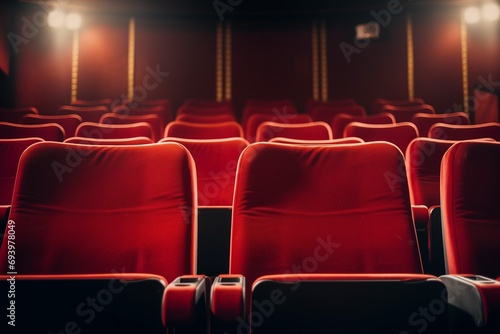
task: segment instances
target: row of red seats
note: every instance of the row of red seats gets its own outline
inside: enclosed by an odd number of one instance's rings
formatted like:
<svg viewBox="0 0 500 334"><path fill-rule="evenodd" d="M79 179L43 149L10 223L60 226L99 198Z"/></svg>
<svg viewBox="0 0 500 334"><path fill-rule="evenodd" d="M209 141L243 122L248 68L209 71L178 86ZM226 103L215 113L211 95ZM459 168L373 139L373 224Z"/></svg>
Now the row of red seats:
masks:
<svg viewBox="0 0 500 334"><path fill-rule="evenodd" d="M37 312L38 323L23 321L18 325L52 331L64 328L71 321L71 330L87 326L101 326L109 332L118 329L128 332L144 325L155 333L167 329L177 332L250 332L254 333L347 331L360 334L375 329L383 332L466 333L499 331L499 269L494 256L499 253L495 190L499 185L500 143L470 141L455 143L443 157L441 190L448 275L437 277L423 273L406 175L400 171L405 159L394 145L379 142L335 145L302 145L258 143L247 146L239 156L233 202L229 275L219 276L208 291L209 280L197 271L196 261L198 230L196 169L189 151L177 143L131 146L95 146L55 143L39 143L31 146L21 157L8 225L0 253L1 273L16 271L19 285L34 292L32 296L43 296L49 285L52 293L51 318L44 309ZM8 241L15 238L15 264L8 264ZM148 312L147 318L132 314L141 306ZM387 173L400 176L397 183L388 182ZM11 284L7 275L1 279L7 290ZM53 293L63 286L64 294ZM483 162L488 168L478 166L477 161Z"/></svg>

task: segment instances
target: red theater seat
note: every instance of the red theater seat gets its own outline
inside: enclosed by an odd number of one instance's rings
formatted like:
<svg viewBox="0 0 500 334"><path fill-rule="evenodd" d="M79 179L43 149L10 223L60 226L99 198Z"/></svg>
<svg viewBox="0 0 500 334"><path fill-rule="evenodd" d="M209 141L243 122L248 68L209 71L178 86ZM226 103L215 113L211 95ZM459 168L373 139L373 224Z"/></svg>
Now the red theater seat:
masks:
<svg viewBox="0 0 500 334"><path fill-rule="evenodd" d="M243 128L246 129L248 120L252 115L257 114L266 114L275 116L280 117L298 114L297 110L291 101L287 100L283 100L263 101L259 102L250 100L246 104L244 109L241 121Z"/></svg>
<svg viewBox="0 0 500 334"><path fill-rule="evenodd" d="M393 114L397 122L411 122L414 115L421 113L431 114L435 114L435 110L431 105L423 104L422 105L412 106L402 106L386 105L381 107L380 112L385 112Z"/></svg>
<svg viewBox="0 0 500 334"><path fill-rule="evenodd" d="M97 107L104 106L109 108L113 101L109 98L105 98L101 99L91 100L86 100L78 99L72 102L71 105L77 107Z"/></svg>
<svg viewBox="0 0 500 334"><path fill-rule="evenodd" d="M166 126L164 137L172 137L192 139L215 139L235 137L239 137L243 138L243 128L236 122L226 122L220 123L200 124L177 121L173 121Z"/></svg>
<svg viewBox="0 0 500 334"><path fill-rule="evenodd" d="M413 123L407 122L392 124L368 124L356 122L352 122L345 127L344 134L345 137L358 137L367 142L372 141L387 141L392 143L399 147L402 152L405 153L408 145L414 139L418 137L418 131L416 127Z"/></svg>
<svg viewBox="0 0 500 334"><path fill-rule="evenodd" d="M31 125L10 123L4 122L0 122L0 138L7 139L24 138L28 138L37 137L42 139L46 141L53 141L62 142L65 137L65 131L59 124L53 123Z"/></svg>
<svg viewBox="0 0 500 334"><path fill-rule="evenodd" d="M131 115L126 115L114 113L109 113L102 116L99 123L106 124L130 124L143 122L148 123L151 127L153 131L152 140L156 142L161 139L164 131L163 122L157 114Z"/></svg>
<svg viewBox="0 0 500 334"><path fill-rule="evenodd" d="M332 139L331 127L326 122L315 122L294 124L290 124L271 122L265 122L260 124L257 130L256 141L268 141L273 138L278 137L306 140L328 140Z"/></svg>
<svg viewBox="0 0 500 334"><path fill-rule="evenodd" d="M77 129L75 133L76 137L92 138L99 139L118 139L122 138L145 137L153 139L153 130L150 124L143 122L128 124L105 124L89 122L83 122Z"/></svg>
<svg viewBox="0 0 500 334"><path fill-rule="evenodd" d="M271 139L270 138L269 142L286 144L305 145L320 145L343 144L349 144L362 143L364 142L361 138L349 137L336 139L322 140L308 140L294 139L282 137L275 137Z"/></svg>
<svg viewBox="0 0 500 334"><path fill-rule="evenodd" d="M179 143L186 147L192 155L196 165L198 194L198 206L231 206L232 204L237 163L241 153L248 143L245 139L241 138L207 139L203 140L168 137L160 141L167 142L171 141Z"/></svg>
<svg viewBox="0 0 500 334"><path fill-rule="evenodd" d="M200 106L184 105L179 108L177 112L178 115L185 114L203 116L227 115L234 115L234 111L232 107L228 105L219 105L210 107L208 106Z"/></svg>
<svg viewBox="0 0 500 334"><path fill-rule="evenodd" d="M213 123L219 123L232 121L236 121L236 120L234 116L229 114L213 115L204 116L200 115L185 114L181 114L176 117L177 122L178 121L193 123L198 123L202 124Z"/></svg>
<svg viewBox="0 0 500 334"><path fill-rule="evenodd" d="M24 108L0 108L0 122L21 123L21 121L25 115L35 115L39 114L39 112L37 108L31 107L26 107Z"/></svg>
<svg viewBox="0 0 500 334"><path fill-rule="evenodd" d="M344 130L347 125L352 122L359 122L369 124L392 124L396 123L395 119L393 115L389 113L381 113L374 115L364 116L360 116L342 113L335 116L331 122L332 132L333 138L342 138L343 136Z"/></svg>
<svg viewBox="0 0 500 334"><path fill-rule="evenodd" d="M372 103L371 110L371 114L375 114L381 112L382 107L386 105L399 106L417 106L425 104L424 100L420 98L416 98L412 100L399 99L399 100L392 99L376 98Z"/></svg>
<svg viewBox="0 0 500 334"><path fill-rule="evenodd" d="M450 297L450 302L457 307L460 332L498 333L500 329L500 282L494 279L500 275L498 259L500 255L500 208L498 204L500 200L500 179L498 175L500 168L500 144L495 142L477 141L465 141L454 144L444 155L441 167L441 197L444 244L447 272L455 275L443 277L443 281L450 287L455 287L455 292Z"/></svg>
<svg viewBox="0 0 500 334"><path fill-rule="evenodd" d="M66 138L74 136L76 129L82 122L82 118L78 115L57 115L53 116L43 115L34 115L28 114L30 115L25 115L21 121L24 124L40 124L55 123L60 125L64 128Z"/></svg>
<svg viewBox="0 0 500 334"><path fill-rule="evenodd" d="M432 138L448 140L465 140L485 138L490 138L500 142L500 123L488 123L473 125L454 125L442 123L438 123L433 125L432 125L429 131L429 137Z"/></svg>
<svg viewBox="0 0 500 334"><path fill-rule="evenodd" d="M346 98L344 99L333 100L327 101L325 102L312 99L308 100L306 104L306 113L310 115L312 111L315 107L320 106L344 107L347 107L356 106L357 104L355 100L351 98Z"/></svg>
<svg viewBox="0 0 500 334"><path fill-rule="evenodd" d="M152 138L144 137L118 138L116 139L100 139L94 138L76 137L72 137L65 140L64 143L78 144L93 145L138 145L151 144L155 143L150 139Z"/></svg>
<svg viewBox="0 0 500 334"><path fill-rule="evenodd" d="M145 106L140 106L134 103L133 104L123 105L113 108L112 112L116 114L128 116L142 116L154 114L158 116L161 122L161 128L163 129L165 125L169 122L173 120L172 110L170 106L161 105Z"/></svg>
<svg viewBox="0 0 500 334"><path fill-rule="evenodd" d="M312 118L308 115L302 114L287 115L265 114L254 114L249 116L248 120L246 124L245 133L245 137L250 143L255 142L256 139L257 129L259 125L267 121L279 123L289 124L306 123L312 122Z"/></svg>
<svg viewBox="0 0 500 334"><path fill-rule="evenodd" d="M195 273L195 263L197 228L195 194L196 185L193 161L188 151L179 144L171 143L137 146L96 146L56 143L38 143L29 147L20 159L12 203L10 219L15 222L16 246L16 271L28 275L63 274L124 273L147 273L159 275L171 282L178 276ZM6 236L5 235L0 254L0 270L4 273L8 272Z"/></svg>
<svg viewBox="0 0 500 334"><path fill-rule="evenodd" d="M109 113L110 109L105 106L62 106L58 109L58 113L63 115L74 114L79 115L82 119L83 122L99 122L99 120L105 113Z"/></svg>
<svg viewBox="0 0 500 334"><path fill-rule="evenodd" d="M252 282L254 293L265 275L290 275L288 287L292 289L291 295L285 291L268 295L277 312L279 300L297 293L298 299L292 305L300 308L288 320L300 324L301 330L308 324L316 331L314 319L329 319L333 314L323 310L328 307L319 289L312 295L301 282L315 280L307 274L365 274L357 280L373 281L375 274L382 275L377 279L394 281L392 273L402 273L397 280L428 280L432 277L423 275L406 180L392 187L387 182L386 173L397 173L405 161L399 149L392 144L380 142L361 144L303 146L268 143L256 143L249 146L240 156L233 206L230 273L235 275L233 284L243 287L246 296L252 296ZM397 309L402 302L397 289L388 289L390 298L373 298L357 294L358 289L349 275L324 278L341 283L334 291L344 291L347 295L338 295L339 300L331 299L332 308L342 313L338 316L355 318L357 322L367 320L356 316L360 312L359 297L365 309L375 310L386 302ZM216 316L220 300L218 294L221 288L217 281L212 293ZM258 311L263 299L246 300L247 310L252 303L252 312ZM257 316L252 313L249 318L256 333L260 331ZM444 288L441 283L428 295L439 296ZM408 313L398 317L397 323L408 325ZM320 332L345 330L342 325L331 328L323 328ZM437 326L441 329L448 319L445 313ZM227 298L236 307L239 299ZM392 313L383 315L386 321L391 320ZM421 293L405 295L418 297ZM274 327L274 332L281 332L280 328ZM246 283L238 275L244 275ZM285 331L292 327L285 325Z"/></svg>
<svg viewBox="0 0 500 334"><path fill-rule="evenodd" d="M469 117L466 113L462 112L455 112L457 113L438 114L418 113L414 115L411 120L417 127L419 131L419 135L423 137L427 137L431 126L437 123L443 123L455 125L469 125L470 123Z"/></svg>
<svg viewBox="0 0 500 334"><path fill-rule="evenodd" d="M331 124L332 120L339 114L348 114L356 116L365 116L367 111L361 106L357 105L355 106L345 106L341 107L333 106L318 106L313 109L311 113L311 117L312 117L314 121L322 121L328 123L326 124Z"/></svg>

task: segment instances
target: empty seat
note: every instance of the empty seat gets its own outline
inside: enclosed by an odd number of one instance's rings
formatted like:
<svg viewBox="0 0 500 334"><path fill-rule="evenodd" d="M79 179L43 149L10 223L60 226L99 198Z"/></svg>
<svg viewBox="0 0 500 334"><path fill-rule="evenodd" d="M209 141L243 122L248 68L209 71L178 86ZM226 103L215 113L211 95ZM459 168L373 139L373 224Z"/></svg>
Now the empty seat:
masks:
<svg viewBox="0 0 500 334"><path fill-rule="evenodd" d="M232 107L228 105L220 105L208 107L209 106L199 106L185 105L180 107L177 111L177 115L184 114L203 116L226 115L234 115L234 111Z"/></svg>
<svg viewBox="0 0 500 334"><path fill-rule="evenodd" d="M479 141L463 141L455 144L445 153L441 167L441 201L445 263L448 274L455 274L441 277L452 293L449 300L457 314L452 318L457 319L455 325L458 333L498 333L500 329L500 283L497 279L500 275L500 267L497 262L500 255L500 219L499 194L500 180L498 173L500 166L500 144L495 142Z"/></svg>
<svg viewBox="0 0 500 334"><path fill-rule="evenodd" d="M64 115L71 114L75 114L81 117L83 122L93 122L97 123L103 115L110 112L109 108L105 106L62 106L58 109L58 113Z"/></svg>
<svg viewBox="0 0 500 334"><path fill-rule="evenodd" d="M317 106L326 106L341 107L345 107L356 106L357 104L355 100L351 98L343 98L345 99L340 99L327 101L325 102L317 100L311 99L307 101L306 106L306 112L307 114L311 114L312 110Z"/></svg>
<svg viewBox="0 0 500 334"><path fill-rule="evenodd" d="M344 130L347 125L352 122L359 122L369 124L391 124L396 123L395 119L393 115L389 113L380 113L375 115L361 116L354 115L350 114L340 113L334 117L331 123L332 132L333 138L342 138L343 136Z"/></svg>
<svg viewBox="0 0 500 334"><path fill-rule="evenodd" d="M413 123L407 122L392 124L368 124L356 122L352 122L347 125L344 131L344 137L358 137L367 142L372 141L387 141L392 143L399 147L403 153L405 153L408 145L412 140L418 137L418 131L416 127Z"/></svg>
<svg viewBox="0 0 500 334"><path fill-rule="evenodd" d="M74 100L71 104L72 106L79 107L97 107L104 106L108 108L109 108L113 101L109 98L101 98L103 99L87 100L80 99Z"/></svg>
<svg viewBox="0 0 500 334"><path fill-rule="evenodd" d="M241 138L207 139L202 140L196 139L188 139L169 137L160 142L174 141L181 144L187 148L193 157L196 165L197 176L198 202L198 206L231 206L232 204L237 163L241 153L248 143L245 139Z"/></svg>
<svg viewBox="0 0 500 334"><path fill-rule="evenodd" d="M42 138L23 138L19 139L0 139L0 159L1 163L0 174L0 205L10 205L11 203L18 163L22 153L30 146L35 143L42 142Z"/></svg>
<svg viewBox="0 0 500 334"><path fill-rule="evenodd" d="M55 123L60 125L64 128L66 139L75 135L76 128L82 123L82 118L78 115L74 114L74 115L31 115L32 114L24 116L21 122L24 124L40 124Z"/></svg>
<svg viewBox="0 0 500 334"><path fill-rule="evenodd" d="M367 111L361 106L358 105L354 106L343 106L339 107L335 106L318 106L314 108L311 112L311 116L314 121L322 121L328 123L326 124L331 124L332 120L339 114L348 114L358 116L365 116Z"/></svg>
<svg viewBox="0 0 500 334"><path fill-rule="evenodd" d="M147 137L134 137L128 138L106 139L91 138L79 137L70 137L63 142L66 143L78 144L93 145L137 145L152 144L154 143L152 139Z"/></svg>
<svg viewBox="0 0 500 334"><path fill-rule="evenodd" d="M203 115L183 114L179 114L176 118L177 121L181 121L185 122L205 124L210 123L219 123L231 121L236 121L235 117L234 116L230 114L210 115Z"/></svg>
<svg viewBox="0 0 500 334"><path fill-rule="evenodd" d="M500 142L500 123L486 123L474 125L454 125L443 123L438 123L433 125L432 125L429 131L429 137L431 138L449 140L465 140L485 138L490 138Z"/></svg>
<svg viewBox="0 0 500 334"><path fill-rule="evenodd" d="M405 106L385 105L381 107L380 112L385 112L393 114L397 122L411 122L414 115L419 113L436 114L434 109L431 105L425 104L414 106Z"/></svg>
<svg viewBox="0 0 500 334"><path fill-rule="evenodd" d="M122 138L145 137L153 139L153 130L150 124L143 122L127 124L105 124L89 122L83 122L77 129L75 133L76 137L92 138L99 139L117 139Z"/></svg>
<svg viewBox="0 0 500 334"><path fill-rule="evenodd" d="M275 137L281 137L305 140L327 140L332 139L331 127L326 122L315 122L294 124L290 124L271 122L263 122L257 129L256 141L268 141Z"/></svg>
<svg viewBox="0 0 500 334"><path fill-rule="evenodd" d="M23 138L37 137L42 139L46 141L53 141L62 142L65 137L65 132L63 128L58 124L54 123L40 124L31 125L10 123L4 122L0 122L0 138L6 139Z"/></svg>
<svg viewBox="0 0 500 334"><path fill-rule="evenodd" d="M364 142L361 138L349 137L336 139L324 140L308 140L294 139L282 137L275 137L271 139L270 138L269 142L286 144L307 145L320 145L343 144L349 144L362 143Z"/></svg>
<svg viewBox="0 0 500 334"><path fill-rule="evenodd" d="M0 108L0 122L21 123L21 121L25 115L35 115L39 114L39 112L37 108L31 107L19 107L17 108Z"/></svg>
<svg viewBox="0 0 500 334"><path fill-rule="evenodd" d="M99 123L106 124L130 124L143 122L148 123L151 127L153 131L152 140L156 142L161 139L163 134L164 128L162 121L157 114L131 115L126 115L114 113L109 113L102 116Z"/></svg>
<svg viewBox="0 0 500 334"><path fill-rule="evenodd" d="M298 114L297 110L293 104L288 100L277 100L273 101L268 101L256 102L258 101L250 102L252 101L247 102L244 109L242 114L241 123L244 129L246 129L248 120L252 115L257 114L266 114L275 116L279 117Z"/></svg>
<svg viewBox="0 0 500 334"><path fill-rule="evenodd" d="M386 274L389 281L390 273L423 274L413 220L407 183L404 181L391 188L386 179L387 173L397 173L405 159L397 147L389 143L376 143L314 146L267 143L256 143L249 146L240 157L233 204L230 273L244 276L246 283L245 296L251 296L251 285L263 275L286 274L294 275L295 282L307 279L307 274L355 273L368 275L364 278L368 280L371 274ZM356 307L347 306L343 311L347 316L355 314ZM375 310L382 301L377 299L369 308ZM345 297L346 304L355 301ZM247 298L247 310L251 303ZM373 302L366 298L366 304ZM311 304L302 304L307 308Z"/></svg>
<svg viewBox="0 0 500 334"><path fill-rule="evenodd" d="M173 137L193 139L213 139L222 138L239 137L243 138L243 128L236 122L226 122L220 123L200 124L177 121L173 121L166 126L164 137Z"/></svg>
<svg viewBox="0 0 500 334"><path fill-rule="evenodd" d="M425 104L424 100L420 98L416 98L412 100L398 99L392 99L378 98L374 100L373 101L371 107L371 114L375 114L381 112L382 107L386 105L399 106L417 106Z"/></svg>
<svg viewBox="0 0 500 334"><path fill-rule="evenodd" d="M177 276L195 273L196 235L196 213L194 165L188 150L176 143L169 143L135 146L96 146L56 143L38 143L29 147L22 156L19 165L12 203L10 218L15 224L16 241L16 271L27 275L50 274L79 274L120 272L131 273L147 273L159 275L172 282ZM2 272L8 272L6 236L1 249L0 267Z"/></svg>
<svg viewBox="0 0 500 334"><path fill-rule="evenodd" d="M419 131L419 135L423 137L427 137L430 129L433 124L440 123L444 123L456 125L469 125L470 123L469 117L466 113L462 112L458 112L454 113L440 114L418 113L412 116L411 122L416 125Z"/></svg>
<svg viewBox="0 0 500 334"><path fill-rule="evenodd" d="M114 107L112 111L113 113L122 115L131 116L141 116L153 114L157 115L161 121L161 127L163 128L168 123L173 120L172 110L170 105L157 105L145 106L139 105L135 103L129 103L131 104L122 105Z"/></svg>
<svg viewBox="0 0 500 334"><path fill-rule="evenodd" d="M303 123L307 123L312 122L311 116L303 114L284 115L270 114L262 114L254 114L249 117L244 130L245 132L245 138L251 143L256 141L257 127L264 122L269 121L280 123L290 124Z"/></svg>

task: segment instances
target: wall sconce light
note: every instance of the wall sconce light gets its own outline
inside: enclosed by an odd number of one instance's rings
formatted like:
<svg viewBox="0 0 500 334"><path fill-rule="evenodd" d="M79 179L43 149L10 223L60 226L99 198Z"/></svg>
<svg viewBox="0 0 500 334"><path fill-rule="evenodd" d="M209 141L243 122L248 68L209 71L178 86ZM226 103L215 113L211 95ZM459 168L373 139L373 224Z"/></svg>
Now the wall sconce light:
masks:
<svg viewBox="0 0 500 334"><path fill-rule="evenodd" d="M61 28L65 26L68 29L72 30L76 30L80 28L82 23L82 19L80 14L75 13L71 13L67 15L63 12L58 10L57 11L53 11L49 14L48 19L49 26L56 28Z"/></svg>
<svg viewBox="0 0 500 334"><path fill-rule="evenodd" d="M469 7L464 10L464 18L465 22L469 24L473 24L478 23L481 19L485 21L497 21L500 17L500 9L497 3L487 3L482 6L481 10L477 7Z"/></svg>

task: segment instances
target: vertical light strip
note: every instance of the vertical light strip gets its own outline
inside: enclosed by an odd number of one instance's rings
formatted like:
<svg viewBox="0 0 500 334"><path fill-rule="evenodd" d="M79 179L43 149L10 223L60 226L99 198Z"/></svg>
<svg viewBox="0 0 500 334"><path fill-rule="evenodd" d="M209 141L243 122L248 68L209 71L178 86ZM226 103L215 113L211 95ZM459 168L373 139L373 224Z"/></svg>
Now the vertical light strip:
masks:
<svg viewBox="0 0 500 334"><path fill-rule="evenodd" d="M132 17L129 22L129 33L128 56L128 100L133 102L134 96L134 91L135 69L135 30L136 28L135 23L135 19Z"/></svg>
<svg viewBox="0 0 500 334"><path fill-rule="evenodd" d="M407 19L407 59L408 81L408 100L413 101L415 97L414 94L414 56L413 33L413 27L411 14L408 14Z"/></svg>
<svg viewBox="0 0 500 334"><path fill-rule="evenodd" d="M319 65L318 42L318 26L316 21L313 21L312 24L312 90L314 100L320 100L319 87Z"/></svg>
<svg viewBox="0 0 500 334"><path fill-rule="evenodd" d="M225 26L225 101L231 101L232 97L232 28L230 22L227 22Z"/></svg>
<svg viewBox="0 0 500 334"><path fill-rule="evenodd" d="M327 72L328 74L327 67L327 41L326 24L325 20L322 20L321 25L320 31L321 63L321 98L323 102L328 101L328 79Z"/></svg>
<svg viewBox="0 0 500 334"><path fill-rule="evenodd" d="M71 79L71 103L73 103L77 100L78 82L78 74L79 52L79 31L75 30L73 34L72 53Z"/></svg>
<svg viewBox="0 0 500 334"><path fill-rule="evenodd" d="M218 22L217 26L216 35L216 100L220 102L223 98L223 27L221 22Z"/></svg>
<svg viewBox="0 0 500 334"><path fill-rule="evenodd" d="M468 82L468 62L467 31L467 26L465 21L463 13L461 13L461 24L460 28L461 32L461 46L462 66L462 70L463 92L463 108L465 113L469 114L469 102L468 95L469 97Z"/></svg>

